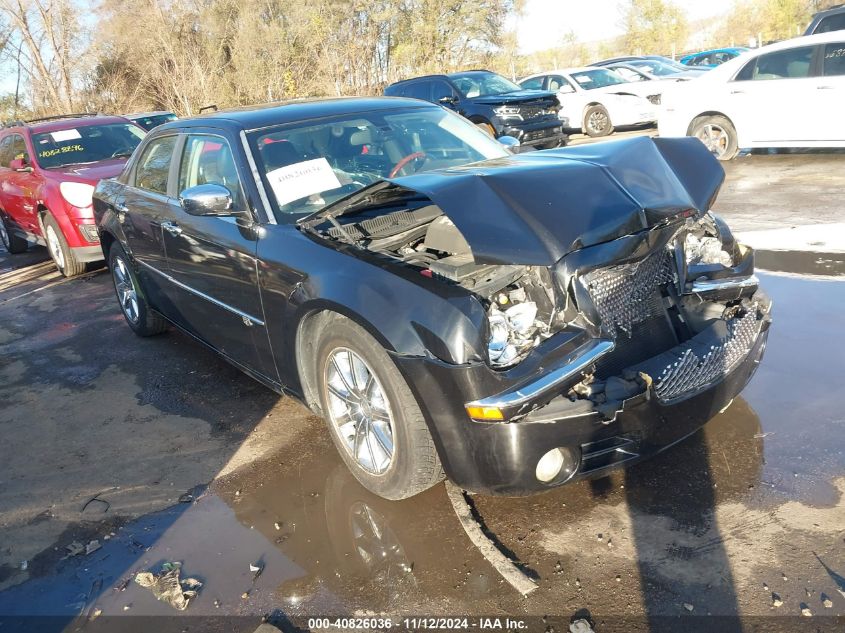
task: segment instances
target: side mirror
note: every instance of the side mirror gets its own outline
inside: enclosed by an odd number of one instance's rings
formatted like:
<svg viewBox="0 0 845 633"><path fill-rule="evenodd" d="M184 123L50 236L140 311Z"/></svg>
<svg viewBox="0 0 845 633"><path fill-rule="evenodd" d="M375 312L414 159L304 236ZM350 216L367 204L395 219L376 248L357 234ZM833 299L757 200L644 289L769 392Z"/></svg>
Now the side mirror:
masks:
<svg viewBox="0 0 845 633"><path fill-rule="evenodd" d="M438 99L438 103L445 106L455 106L458 101L457 97L453 96L445 96Z"/></svg>
<svg viewBox="0 0 845 633"><path fill-rule="evenodd" d="M187 214L198 216L228 216L233 215L233 198L231 192L224 186L217 184L202 184L184 190L179 197L180 204Z"/></svg>
<svg viewBox="0 0 845 633"><path fill-rule="evenodd" d="M498 138L497 141L503 146L507 149L515 153L517 152L521 144L519 140L513 136L509 136L505 135Z"/></svg>
<svg viewBox="0 0 845 633"><path fill-rule="evenodd" d="M563 84L558 90L559 95L560 94L570 94L575 92L575 90L571 85L567 84Z"/></svg>
<svg viewBox="0 0 845 633"><path fill-rule="evenodd" d="M17 172L31 172L32 168L27 162L25 158L16 158L11 160L9 166L10 169Z"/></svg>

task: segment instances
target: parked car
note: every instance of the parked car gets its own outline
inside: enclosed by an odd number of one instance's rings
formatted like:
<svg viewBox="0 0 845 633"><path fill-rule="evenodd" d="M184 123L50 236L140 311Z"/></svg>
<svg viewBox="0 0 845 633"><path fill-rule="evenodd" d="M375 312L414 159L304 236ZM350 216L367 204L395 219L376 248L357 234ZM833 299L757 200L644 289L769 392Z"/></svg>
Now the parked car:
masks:
<svg viewBox="0 0 845 633"><path fill-rule="evenodd" d="M175 113L168 111L155 111L151 112L137 113L125 115L126 118L134 122L143 128L148 131L160 125L178 119Z"/></svg>
<svg viewBox="0 0 845 633"><path fill-rule="evenodd" d="M592 137L598 137L608 135L617 127L654 123L657 118L656 108L652 102L636 93L637 85L626 80L612 70L603 68L583 67L550 71L529 76L520 81L520 86L525 89L541 89L555 92L561 105L560 116L570 121L568 130L582 132Z"/></svg>
<svg viewBox="0 0 845 633"><path fill-rule="evenodd" d="M118 178L101 181L94 195L95 216L121 308L130 328L140 336L159 334L172 322L272 389L297 396L324 418L343 460L363 485L386 499L406 498L438 482L444 473L464 489L509 495L542 490L644 458L686 437L732 401L753 373L763 353L770 321L768 300L758 291L751 249L736 243L725 223L708 211L725 176L717 161L695 139L636 139L515 155L450 110L411 99L337 99L241 109L172 122L151 131Z"/></svg>
<svg viewBox="0 0 845 633"><path fill-rule="evenodd" d="M845 4L841 4L815 14L807 28L804 35L808 35L841 30L845 30Z"/></svg>
<svg viewBox="0 0 845 633"><path fill-rule="evenodd" d="M589 66L608 67L618 71L621 68L630 68L638 70L653 79L689 80L707 73L707 68L692 68L681 64L671 59L660 56L627 56L608 59L590 64Z"/></svg>
<svg viewBox="0 0 845 633"><path fill-rule="evenodd" d="M102 260L103 256L91 206L94 187L101 178L113 177L120 173L128 157L144 136L144 130L123 117L75 114L54 116L23 122L15 122L0 130L0 238L8 252L17 253L25 251L30 243L45 244L59 271L68 277L80 274L88 263Z"/></svg>
<svg viewBox="0 0 845 633"><path fill-rule="evenodd" d="M387 86L384 91L385 96L411 97L438 104L458 112L494 138L506 136L516 138L522 145L544 149L565 145L567 139L557 114L559 106L553 94L549 92L526 91L503 76L484 70L476 70L442 75L433 75L405 80Z"/></svg>
<svg viewBox="0 0 845 633"><path fill-rule="evenodd" d="M662 111L659 118L660 136L697 136L721 161L735 157L740 148L771 147L845 147L845 119L842 114L842 106L845 102L845 32L832 32L796 38L761 47L714 69L705 76L676 90L664 92Z"/></svg>
<svg viewBox="0 0 845 633"><path fill-rule="evenodd" d="M698 68L713 68L750 50L744 47L730 47L728 48L714 49L686 55L680 58L680 63L686 66Z"/></svg>

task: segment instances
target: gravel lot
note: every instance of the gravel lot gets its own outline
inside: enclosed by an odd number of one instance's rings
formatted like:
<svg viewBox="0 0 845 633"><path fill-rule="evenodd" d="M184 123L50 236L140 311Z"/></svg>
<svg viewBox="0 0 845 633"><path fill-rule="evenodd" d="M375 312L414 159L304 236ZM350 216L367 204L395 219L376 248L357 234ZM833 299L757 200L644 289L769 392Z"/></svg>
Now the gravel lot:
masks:
<svg viewBox="0 0 845 633"><path fill-rule="evenodd" d="M835 630L845 619L845 424L841 393L845 362L842 316L845 306L845 207L845 156L833 152L744 155L726 166L727 181L715 209L760 247L761 278L776 307L766 359L742 397L695 435L664 454L624 472L520 500L474 496L474 508L489 534L535 578L540 588L524 598L512 590L466 538L441 485L412 500L388 503L365 492L344 470L319 419L293 400L281 399L177 331L141 341L123 323L108 275L99 270L72 281L59 277L42 248L17 256L0 253L0 616L52 615L58 631L76 617L177 614L127 578L167 560L182 561L184 572L205 584L185 615L238 616L220 630L252 630L268 612L285 628L302 616L320 614L460 614L534 616L531 628L566 630L570 615L587 608L598 631L673 628L788 630ZM96 540L101 548L70 557L69 545ZM740 616L716 622L696 616ZM249 566L258 561L263 571L256 579Z"/></svg>

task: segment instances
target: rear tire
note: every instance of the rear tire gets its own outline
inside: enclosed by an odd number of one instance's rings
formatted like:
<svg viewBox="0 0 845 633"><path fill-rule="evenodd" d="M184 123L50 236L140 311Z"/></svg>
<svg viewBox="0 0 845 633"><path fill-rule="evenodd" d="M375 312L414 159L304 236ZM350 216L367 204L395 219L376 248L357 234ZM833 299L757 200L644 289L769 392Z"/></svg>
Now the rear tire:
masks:
<svg viewBox="0 0 845 633"><path fill-rule="evenodd" d="M4 215L0 212L0 242L7 251L12 254L17 254L25 252L28 246L27 240L9 230L9 224Z"/></svg>
<svg viewBox="0 0 845 633"><path fill-rule="evenodd" d="M119 305L127 323L136 335L146 337L159 334L167 330L168 324L164 318L150 308L133 269L131 262L120 244L114 243L109 251L108 258L109 268L111 272Z"/></svg>
<svg viewBox="0 0 845 633"><path fill-rule="evenodd" d="M736 129L729 119L720 115L703 116L696 119L691 126L690 135L698 138L719 161L727 161L733 159L739 151Z"/></svg>
<svg viewBox="0 0 845 633"><path fill-rule="evenodd" d="M53 216L48 213L43 218L44 236L48 250L52 258L58 269L65 277L70 278L77 276L85 272L85 264L78 261L72 250L69 246L61 229Z"/></svg>
<svg viewBox="0 0 845 633"><path fill-rule="evenodd" d="M431 487L443 479L443 473L436 449L419 406L404 379L383 347L361 327L347 318L337 315L320 333L316 347L316 379L322 408L333 440L343 460L357 480L371 492L386 499L397 500L413 496Z"/></svg>
<svg viewBox="0 0 845 633"><path fill-rule="evenodd" d="M613 132L614 128L607 110L603 105L597 104L587 108L584 114L583 125L584 133L593 138L606 136Z"/></svg>

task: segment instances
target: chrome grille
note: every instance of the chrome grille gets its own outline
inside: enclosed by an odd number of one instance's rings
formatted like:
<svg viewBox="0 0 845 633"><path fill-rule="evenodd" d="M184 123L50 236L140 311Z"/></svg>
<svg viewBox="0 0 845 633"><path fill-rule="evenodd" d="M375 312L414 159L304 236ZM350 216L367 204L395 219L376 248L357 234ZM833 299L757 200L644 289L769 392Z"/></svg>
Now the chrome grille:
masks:
<svg viewBox="0 0 845 633"><path fill-rule="evenodd" d="M583 281L605 329L615 338L620 330L631 338L633 326L655 314L655 309L661 310L661 303L654 300L656 292L674 279L674 264L670 251L662 249L637 262L595 270L584 275Z"/></svg>
<svg viewBox="0 0 845 633"><path fill-rule="evenodd" d="M665 368L654 383L654 390L660 400L668 401L688 393L696 391L725 376L747 355L756 339L760 327L756 307L744 315L726 322L727 332L718 343L710 346L708 351L701 355L688 348L679 356L678 360Z"/></svg>
<svg viewBox="0 0 845 633"><path fill-rule="evenodd" d="M555 113L550 106L542 105L544 106L532 105L519 105L519 112L523 119L524 120L529 120L541 116L547 116Z"/></svg>

